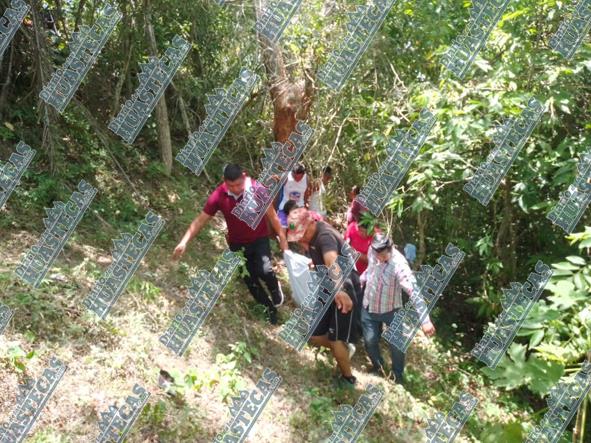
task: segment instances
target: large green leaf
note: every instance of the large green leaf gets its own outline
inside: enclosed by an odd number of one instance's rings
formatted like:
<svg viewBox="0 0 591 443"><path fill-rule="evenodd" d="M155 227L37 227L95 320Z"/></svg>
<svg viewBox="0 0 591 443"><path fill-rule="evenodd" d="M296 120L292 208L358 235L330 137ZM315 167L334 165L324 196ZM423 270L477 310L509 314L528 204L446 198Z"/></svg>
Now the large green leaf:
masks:
<svg viewBox="0 0 591 443"><path fill-rule="evenodd" d="M535 354L531 354L526 360L526 346L514 343L510 347L507 353L499 363L496 369L484 368L483 371L493 382L496 386L512 389L525 385L533 392L539 394L545 394L560 378L564 371L564 366L558 363L543 360Z"/></svg>

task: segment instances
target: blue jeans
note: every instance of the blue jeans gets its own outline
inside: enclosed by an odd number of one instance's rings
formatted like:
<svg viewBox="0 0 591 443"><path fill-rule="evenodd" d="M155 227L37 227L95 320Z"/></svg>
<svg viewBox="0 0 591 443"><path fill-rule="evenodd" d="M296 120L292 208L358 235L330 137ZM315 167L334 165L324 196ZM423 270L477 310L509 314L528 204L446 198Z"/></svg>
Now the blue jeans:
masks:
<svg viewBox="0 0 591 443"><path fill-rule="evenodd" d="M380 352L379 346L384 323L387 328L393 319L396 310L381 314L373 313L369 313L367 308L361 308L361 321L363 332L364 344L367 352L373 365L373 370L377 371L384 366L384 362ZM405 354L393 345L388 343L390 351L392 364L392 371L396 378L397 383L403 383L403 374L405 362Z"/></svg>

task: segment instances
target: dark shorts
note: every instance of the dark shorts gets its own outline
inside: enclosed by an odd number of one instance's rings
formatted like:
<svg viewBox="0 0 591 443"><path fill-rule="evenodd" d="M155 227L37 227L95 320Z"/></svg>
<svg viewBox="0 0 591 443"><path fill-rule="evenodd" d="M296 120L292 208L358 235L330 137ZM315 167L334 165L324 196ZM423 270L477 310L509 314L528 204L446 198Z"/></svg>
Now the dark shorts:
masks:
<svg viewBox="0 0 591 443"><path fill-rule="evenodd" d="M338 340L350 343L355 342L357 333L355 325L355 313L358 308L357 298L353 287L349 284L345 283L341 290L347 293L353 302L353 310L344 315L337 307L335 302L333 301L325 314L313 332L311 336L319 336L326 335L330 341L334 341Z"/></svg>

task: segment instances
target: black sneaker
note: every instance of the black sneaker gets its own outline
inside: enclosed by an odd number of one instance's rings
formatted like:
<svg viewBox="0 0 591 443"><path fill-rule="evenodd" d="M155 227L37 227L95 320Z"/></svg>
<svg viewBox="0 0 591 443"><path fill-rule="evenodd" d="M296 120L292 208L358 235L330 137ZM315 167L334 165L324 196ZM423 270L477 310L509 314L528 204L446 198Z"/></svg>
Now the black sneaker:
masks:
<svg viewBox="0 0 591 443"><path fill-rule="evenodd" d="M282 305L284 302L285 297L284 296L279 279L278 281L278 291L273 293L272 295L274 306L274 307L278 307Z"/></svg>
<svg viewBox="0 0 591 443"><path fill-rule="evenodd" d="M277 315L277 311L275 310L269 310L268 313L268 318L269 322L273 325L277 325L278 321Z"/></svg>
<svg viewBox="0 0 591 443"><path fill-rule="evenodd" d="M338 387L351 389L355 387L357 380L355 376L346 377L342 375L336 380Z"/></svg>
<svg viewBox="0 0 591 443"><path fill-rule="evenodd" d="M342 378L348 382L353 385L355 385L357 381L356 377L352 375L353 376L345 377L347 376L342 376Z"/></svg>
<svg viewBox="0 0 591 443"><path fill-rule="evenodd" d="M166 394L172 397L176 397L176 392L174 388L174 379L170 373L163 369L160 369L158 381L158 385L164 390Z"/></svg>

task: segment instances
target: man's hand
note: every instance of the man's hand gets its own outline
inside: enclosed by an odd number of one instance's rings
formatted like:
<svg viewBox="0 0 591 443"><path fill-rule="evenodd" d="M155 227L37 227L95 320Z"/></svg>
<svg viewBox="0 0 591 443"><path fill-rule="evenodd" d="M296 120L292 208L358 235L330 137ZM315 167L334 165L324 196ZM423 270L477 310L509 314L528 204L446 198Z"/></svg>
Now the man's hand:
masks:
<svg viewBox="0 0 591 443"><path fill-rule="evenodd" d="M351 311L353 307L353 303L351 299L347 293L343 291L339 291L335 296L335 302L338 309L344 314L346 314Z"/></svg>
<svg viewBox="0 0 591 443"><path fill-rule="evenodd" d="M186 245L184 242L180 242L176 247L173 253L173 260L178 260L184 253L186 249Z"/></svg>
<svg viewBox="0 0 591 443"><path fill-rule="evenodd" d="M433 336L434 335L436 331L434 326L431 321L428 321L421 326L423 332L429 337Z"/></svg>
<svg viewBox="0 0 591 443"><path fill-rule="evenodd" d="M279 233L279 243L280 249L284 252L288 250L290 248L289 247L285 233L284 233L282 229Z"/></svg>

